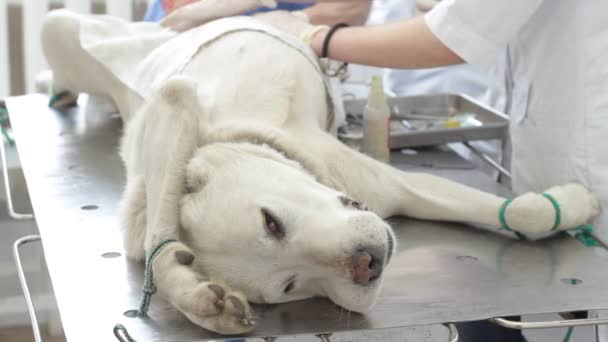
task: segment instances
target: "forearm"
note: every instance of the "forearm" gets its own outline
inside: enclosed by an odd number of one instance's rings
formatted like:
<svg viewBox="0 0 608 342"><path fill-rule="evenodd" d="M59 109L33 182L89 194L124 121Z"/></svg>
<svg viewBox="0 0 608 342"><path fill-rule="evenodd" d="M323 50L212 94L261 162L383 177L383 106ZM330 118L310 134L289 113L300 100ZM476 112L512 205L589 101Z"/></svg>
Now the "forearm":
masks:
<svg viewBox="0 0 608 342"><path fill-rule="evenodd" d="M364 27L350 27L341 29L334 34L329 45L329 57L333 59L352 63L391 68L426 68L451 65L462 63L462 59L441 42L429 29L423 17L418 17L413 19L390 24ZM323 42L328 30L326 30L318 33L314 36L311 45L318 55L321 55Z"/></svg>
<svg viewBox="0 0 608 342"><path fill-rule="evenodd" d="M371 8L372 2L371 0L354 0L352 1L330 2L319 2L303 11L308 17L311 23L315 25L334 25L343 22L352 25L364 25L367 20Z"/></svg>

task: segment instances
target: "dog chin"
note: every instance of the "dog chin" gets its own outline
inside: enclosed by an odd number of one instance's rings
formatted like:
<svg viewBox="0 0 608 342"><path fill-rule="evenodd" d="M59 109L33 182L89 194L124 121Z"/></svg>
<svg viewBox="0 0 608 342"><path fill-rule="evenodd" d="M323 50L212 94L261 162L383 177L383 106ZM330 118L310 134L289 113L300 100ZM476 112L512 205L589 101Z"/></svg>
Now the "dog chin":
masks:
<svg viewBox="0 0 608 342"><path fill-rule="evenodd" d="M338 290L335 295L329 295L329 299L339 306L340 306L347 310L362 313L370 310L376 302L379 296L381 285L381 279L378 279L375 283L364 287L356 286L359 288L351 289Z"/></svg>

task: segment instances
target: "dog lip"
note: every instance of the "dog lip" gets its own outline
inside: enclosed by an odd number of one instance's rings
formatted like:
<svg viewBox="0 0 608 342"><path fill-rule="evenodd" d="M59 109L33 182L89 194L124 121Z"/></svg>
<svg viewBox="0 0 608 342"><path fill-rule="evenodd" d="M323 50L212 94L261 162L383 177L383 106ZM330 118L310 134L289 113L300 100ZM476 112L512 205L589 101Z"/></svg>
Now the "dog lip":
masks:
<svg viewBox="0 0 608 342"><path fill-rule="evenodd" d="M388 246L387 251L387 255L385 265L388 265L391 259L392 255L393 254L395 245L394 238L389 229L391 228L386 228L387 240Z"/></svg>

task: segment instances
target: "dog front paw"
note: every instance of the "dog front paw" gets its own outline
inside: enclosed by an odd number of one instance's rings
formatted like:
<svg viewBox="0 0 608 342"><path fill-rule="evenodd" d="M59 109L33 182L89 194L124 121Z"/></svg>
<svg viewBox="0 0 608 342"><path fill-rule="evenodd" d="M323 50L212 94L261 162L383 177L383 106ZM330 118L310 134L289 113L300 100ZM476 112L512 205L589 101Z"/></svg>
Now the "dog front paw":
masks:
<svg viewBox="0 0 608 342"><path fill-rule="evenodd" d="M194 323L208 330L223 334L242 334L253 330L254 326L251 309L245 296L241 293L233 290L220 282L206 280L203 274L198 272L195 255L190 248L180 242L175 242L166 246L157 256L153 264L154 279L159 292L167 300Z"/></svg>
<svg viewBox="0 0 608 342"><path fill-rule="evenodd" d="M563 186L558 186L550 188L546 192L555 198L559 204L561 209L561 222L557 229L568 229L575 228L590 221L600 213L600 203L593 193L580 184L571 183Z"/></svg>
<svg viewBox="0 0 608 342"><path fill-rule="evenodd" d="M190 291L186 292L178 299L174 301L175 306L194 323L206 329L222 334L242 334L250 331L254 329L254 323L250 306L246 298L242 293L232 290L228 287L214 282L202 282L195 287Z"/></svg>
<svg viewBox="0 0 608 342"><path fill-rule="evenodd" d="M563 230L575 228L590 221L591 219L599 214L600 210L599 202L593 194L583 186L579 184L568 184L566 185L553 187L545 192L552 196L558 203L560 210L560 218L558 226L555 228L556 220L556 210L552 202L546 197L541 194L531 193L527 193L517 197L509 204L505 212L505 219L511 229L526 234L541 234L550 232L553 230Z"/></svg>

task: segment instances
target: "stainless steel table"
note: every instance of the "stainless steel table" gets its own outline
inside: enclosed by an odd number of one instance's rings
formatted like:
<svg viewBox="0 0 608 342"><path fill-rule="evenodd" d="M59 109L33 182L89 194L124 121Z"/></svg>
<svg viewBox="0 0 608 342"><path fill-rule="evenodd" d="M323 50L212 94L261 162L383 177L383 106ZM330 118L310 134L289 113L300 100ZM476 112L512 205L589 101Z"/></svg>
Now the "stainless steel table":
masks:
<svg viewBox="0 0 608 342"><path fill-rule="evenodd" d="M141 296L143 266L128 260L124 256L117 214L118 204L125 180L123 167L118 156L118 146L122 125L118 115L97 113L81 108L61 114L47 108L47 98L38 94L7 99L7 103L53 286L66 336L71 341L113 341L112 329L116 323L123 323L138 341L196 341L219 337L195 326L156 297L152 301L150 319L129 318L124 315L137 307ZM428 340L430 335L447 333L432 324L476 320L512 315L608 308L608 296L605 291L608 285L608 255L601 248L587 248L566 234L536 243L518 241L507 235L494 234L457 224L426 222L398 218L391 220L399 237L399 249L387 270L384 289L377 305L367 314L348 313L323 299L254 307L260 318L253 336L261 337L405 327L411 332L411 341ZM430 172L485 190L497 193L506 192L499 185L450 152L430 150L415 156L393 154L393 164L401 169Z"/></svg>

